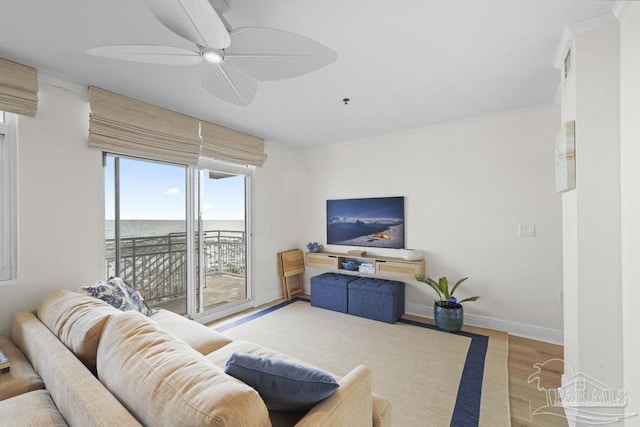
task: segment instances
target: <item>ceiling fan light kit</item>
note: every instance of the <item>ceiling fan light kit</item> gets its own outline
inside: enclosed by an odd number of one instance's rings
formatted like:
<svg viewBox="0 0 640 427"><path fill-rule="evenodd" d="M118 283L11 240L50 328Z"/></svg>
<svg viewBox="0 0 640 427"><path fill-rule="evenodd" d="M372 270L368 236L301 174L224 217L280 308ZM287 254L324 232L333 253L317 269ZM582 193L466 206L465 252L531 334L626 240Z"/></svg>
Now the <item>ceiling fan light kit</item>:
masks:
<svg viewBox="0 0 640 427"><path fill-rule="evenodd" d="M148 7L156 18L172 32L195 44L194 50L158 45L114 45L89 49L88 54L114 59L165 65L197 65L203 62L207 65L202 78L202 86L215 96L227 102L242 106L250 105L257 91L257 80L264 81L287 79L312 72L329 64L337 59L337 53L318 42L295 33L270 28L254 27L230 29L221 16L229 10L229 0L146 0Z"/></svg>
<svg viewBox="0 0 640 427"><path fill-rule="evenodd" d="M212 49L206 49L202 51L202 55L205 61L210 62L208 63L216 64L221 62L224 60L224 56L222 52Z"/></svg>

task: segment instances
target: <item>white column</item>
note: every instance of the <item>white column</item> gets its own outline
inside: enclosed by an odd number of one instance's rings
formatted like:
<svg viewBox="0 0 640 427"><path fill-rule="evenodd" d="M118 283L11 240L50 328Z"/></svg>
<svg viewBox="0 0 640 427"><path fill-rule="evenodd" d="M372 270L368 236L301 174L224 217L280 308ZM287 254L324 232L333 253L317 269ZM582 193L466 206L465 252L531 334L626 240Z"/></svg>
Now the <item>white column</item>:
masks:
<svg viewBox="0 0 640 427"><path fill-rule="evenodd" d="M562 109L562 121L576 119L576 189L563 195L565 324L565 359L575 373L580 373L616 390L623 388L622 287L621 223L620 110L620 25L614 24L577 34L574 41L574 70L563 90ZM564 384L575 378L570 373L565 372ZM608 412L603 408L592 408L600 412ZM620 412L620 408L612 409L613 412Z"/></svg>
<svg viewBox="0 0 640 427"><path fill-rule="evenodd" d="M638 338L640 323L640 310L638 306L640 299L640 3L632 2L621 23L621 173L622 263L623 351L624 386L627 391L628 412L640 412L640 343ZM640 416L628 420L626 425L640 425Z"/></svg>

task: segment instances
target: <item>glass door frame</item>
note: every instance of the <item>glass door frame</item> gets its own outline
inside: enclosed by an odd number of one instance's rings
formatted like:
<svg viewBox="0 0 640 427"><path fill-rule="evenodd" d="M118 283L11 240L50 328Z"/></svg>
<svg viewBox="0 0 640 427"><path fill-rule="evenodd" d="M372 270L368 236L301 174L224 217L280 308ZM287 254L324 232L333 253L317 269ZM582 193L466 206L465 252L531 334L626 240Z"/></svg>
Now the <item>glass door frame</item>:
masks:
<svg viewBox="0 0 640 427"><path fill-rule="evenodd" d="M202 295L202 292L197 292L197 286L201 286L203 277L199 278L194 257L188 257L187 274L187 316L201 323L206 323L221 317L232 314L252 306L254 277L253 272L253 217L252 212L254 167L232 164L201 158L197 166L188 168L187 191L187 235L195 235L196 229L197 214L196 209L202 209L196 203L196 194L200 192L196 176L201 173L211 171L245 176L245 270L245 280L246 296L244 300L228 303L221 306L208 309L198 313L196 308L203 305L197 303L198 294ZM196 239L187 239L188 243L187 250L194 254ZM199 229L198 233L199 247L202 247L203 230ZM199 259L199 266L203 263ZM203 268L199 274L203 275ZM197 255L202 258L201 254Z"/></svg>
<svg viewBox="0 0 640 427"><path fill-rule="evenodd" d="M253 191L253 182L255 167L230 164L208 159L200 159L198 166L192 166L105 152L103 156L103 167L107 167L107 157L111 157L114 161L114 209L114 228L116 272L119 273L120 263L120 169L119 160L123 159L161 164L185 168L185 214L186 248L187 254L195 254L196 239L188 237L196 234L196 209L201 209L196 204L196 191L198 191L198 183L196 179L196 174L209 171L233 174L245 177L245 273L245 280L246 296L244 300L232 302L198 313L196 301L198 293L196 287L202 282L198 280L196 266L202 264L202 251L197 255L200 259L196 265L195 256L186 256L186 316L201 323L206 323L251 307L254 293L253 254L253 217L252 213ZM201 249L203 234L198 232L199 245Z"/></svg>

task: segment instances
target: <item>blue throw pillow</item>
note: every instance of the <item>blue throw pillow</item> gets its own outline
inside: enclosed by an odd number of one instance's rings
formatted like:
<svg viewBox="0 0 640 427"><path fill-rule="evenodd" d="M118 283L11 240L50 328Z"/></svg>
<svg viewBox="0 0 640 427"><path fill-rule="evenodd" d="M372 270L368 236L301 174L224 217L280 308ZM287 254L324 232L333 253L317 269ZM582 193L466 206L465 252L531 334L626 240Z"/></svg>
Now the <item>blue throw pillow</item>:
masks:
<svg viewBox="0 0 640 427"><path fill-rule="evenodd" d="M307 411L318 402L330 396L340 386L331 375L324 371L279 359L266 357L260 357L248 354L234 353L226 363L225 372L252 387L260 394L266 405L270 410L283 411Z"/></svg>
<svg viewBox="0 0 640 427"><path fill-rule="evenodd" d="M80 291L95 298L100 299L117 308L123 311L132 310L138 311L149 317L153 312L148 306L139 292L119 277L112 277L108 280L91 286L81 286Z"/></svg>

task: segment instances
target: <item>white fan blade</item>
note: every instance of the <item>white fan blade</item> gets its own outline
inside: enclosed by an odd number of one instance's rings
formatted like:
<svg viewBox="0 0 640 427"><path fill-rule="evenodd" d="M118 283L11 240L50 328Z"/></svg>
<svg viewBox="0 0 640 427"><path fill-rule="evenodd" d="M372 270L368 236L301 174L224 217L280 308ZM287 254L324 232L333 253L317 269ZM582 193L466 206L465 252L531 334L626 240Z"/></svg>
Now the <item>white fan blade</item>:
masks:
<svg viewBox="0 0 640 427"><path fill-rule="evenodd" d="M257 82L253 79L244 75L233 65L226 62L218 64L210 64L202 80L202 85L210 92L217 97L227 102L242 106L250 105L257 91Z"/></svg>
<svg viewBox="0 0 640 427"><path fill-rule="evenodd" d="M208 0L147 0L148 7L160 22L172 31L180 36L197 44L197 46L218 49L224 49L230 45L230 36L222 20Z"/></svg>
<svg viewBox="0 0 640 427"><path fill-rule="evenodd" d="M199 64L203 58L198 52L193 52L185 49L166 46L150 45L114 45L95 48L88 50L87 54L115 59L155 64L178 65L186 66Z"/></svg>
<svg viewBox="0 0 640 427"><path fill-rule="evenodd" d="M327 47L309 38L293 33L269 28L251 27L244 27L231 31L232 42L230 47L225 50L225 58L236 66L244 73L256 79L264 81L285 79L309 73L329 64L337 59L337 54Z"/></svg>
<svg viewBox="0 0 640 427"><path fill-rule="evenodd" d="M218 13L219 14L224 14L228 12L230 8L230 6L228 0L209 0L209 1L214 8Z"/></svg>

